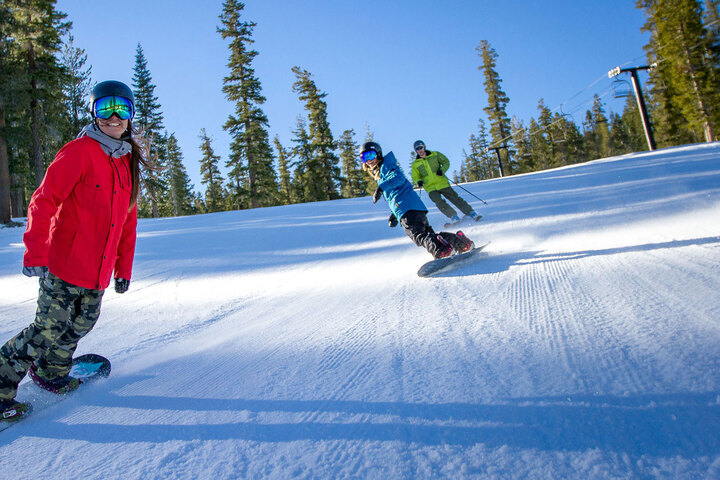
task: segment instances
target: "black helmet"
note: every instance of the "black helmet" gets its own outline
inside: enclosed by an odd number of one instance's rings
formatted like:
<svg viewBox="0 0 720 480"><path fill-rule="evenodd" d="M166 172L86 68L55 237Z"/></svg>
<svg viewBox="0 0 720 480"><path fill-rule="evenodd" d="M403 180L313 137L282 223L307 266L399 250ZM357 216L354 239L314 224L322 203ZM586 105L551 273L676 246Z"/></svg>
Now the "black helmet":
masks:
<svg viewBox="0 0 720 480"><path fill-rule="evenodd" d="M97 99L109 96L116 96L128 99L133 104L133 111L135 107L134 102L134 95L131 89L125 84L119 81L111 80L98 83L93 89L90 96L91 112L93 109L92 107Z"/></svg>
<svg viewBox="0 0 720 480"><path fill-rule="evenodd" d="M425 147L425 143L421 140L418 140L414 142L413 146L413 150L417 150L420 146Z"/></svg>
<svg viewBox="0 0 720 480"><path fill-rule="evenodd" d="M360 152L361 157L363 155L362 154L368 151L375 151L381 160L383 156L381 147L378 143L370 141L372 142L367 142L363 144L361 149Z"/></svg>

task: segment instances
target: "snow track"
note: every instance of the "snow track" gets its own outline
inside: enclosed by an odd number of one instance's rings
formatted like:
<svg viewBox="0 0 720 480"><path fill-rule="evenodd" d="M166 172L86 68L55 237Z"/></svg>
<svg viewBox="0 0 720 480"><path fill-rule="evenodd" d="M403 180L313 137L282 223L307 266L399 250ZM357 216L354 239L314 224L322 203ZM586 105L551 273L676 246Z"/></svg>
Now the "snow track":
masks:
<svg viewBox="0 0 720 480"><path fill-rule="evenodd" d="M386 228L386 211L366 198L190 217L141 221L134 280L127 295L106 294L100 324L80 345L81 353L97 351L113 359L113 375L0 435L0 470L22 478L144 479L289 478L602 478L720 479L720 188L720 143L603 160L556 170L465 185L489 203L475 206L484 216L482 223L463 229L475 242L489 240L488 256L426 280L414 272L428 257L397 229ZM35 281L20 277L21 231L0 228L0 312L4 342L33 319ZM429 220L438 226L444 219L432 209ZM34 462L18 462L29 451L34 452Z"/></svg>

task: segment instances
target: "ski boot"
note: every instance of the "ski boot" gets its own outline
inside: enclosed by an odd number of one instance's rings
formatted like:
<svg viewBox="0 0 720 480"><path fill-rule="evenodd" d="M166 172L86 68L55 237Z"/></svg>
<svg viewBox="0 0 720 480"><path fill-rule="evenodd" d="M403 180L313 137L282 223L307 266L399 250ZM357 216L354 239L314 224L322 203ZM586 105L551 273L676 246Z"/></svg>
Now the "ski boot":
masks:
<svg viewBox="0 0 720 480"><path fill-rule="evenodd" d="M473 211L467 216L469 217L476 222L479 222L482 218L482 216L478 214L474 211Z"/></svg>
<svg viewBox="0 0 720 480"><path fill-rule="evenodd" d="M52 380L48 380L39 375L34 363L30 368L28 373L35 384L44 389L57 394L66 394L77 389L82 382L82 381L74 377L67 376Z"/></svg>
<svg viewBox="0 0 720 480"><path fill-rule="evenodd" d="M456 214L451 217L450 218L448 222L444 224L444 228L449 229L453 227L458 225L461 221L461 220L457 214Z"/></svg>

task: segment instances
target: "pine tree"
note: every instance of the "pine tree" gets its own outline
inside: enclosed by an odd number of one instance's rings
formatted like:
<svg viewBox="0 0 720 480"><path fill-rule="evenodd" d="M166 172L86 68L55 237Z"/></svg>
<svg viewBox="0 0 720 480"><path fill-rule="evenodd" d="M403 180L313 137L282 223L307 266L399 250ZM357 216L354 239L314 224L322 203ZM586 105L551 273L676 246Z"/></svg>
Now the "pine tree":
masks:
<svg viewBox="0 0 720 480"><path fill-rule="evenodd" d="M71 22L62 22L66 15L55 9L55 0L7 0L7 5L13 18L13 30L9 33L17 43L19 51L19 60L27 83L25 88L28 93L29 102L25 120L29 126L31 142L31 163L34 176L34 186L38 187L44 175L46 166L54 156L55 150L50 153L43 151L43 143L53 138L63 107L62 83L66 74L57 57L61 48L61 37L70 30ZM55 138L55 143L59 143L61 139Z"/></svg>
<svg viewBox="0 0 720 480"><path fill-rule="evenodd" d="M542 163L545 168L553 168L559 166L557 148L557 134L553 125L552 113L548 107L544 105L544 100L540 99L538 106L539 115L538 122L539 132L537 132L538 143L537 148L541 150Z"/></svg>
<svg viewBox="0 0 720 480"><path fill-rule="evenodd" d="M648 19L643 29L651 33L651 40L646 49L650 61L658 61L658 68L652 73L654 85L664 85L667 90L659 104L669 114L679 111L695 133L708 141L714 141L720 118L718 107L720 92L720 75L717 71L720 60L720 55L714 47L714 37L704 26L702 4L697 0L638 0L636 6L645 10Z"/></svg>
<svg viewBox="0 0 720 480"><path fill-rule="evenodd" d="M169 187L168 194L169 204L166 206L170 209L169 213L173 216L187 215L192 213L192 205L194 197L192 190L193 188L183 162L183 155L179 147L176 139L174 133L167 138L166 146L167 150L167 182Z"/></svg>
<svg viewBox="0 0 720 480"><path fill-rule="evenodd" d="M712 58L717 59L720 57L720 0L704 0L704 12L703 23L706 29L708 36L707 46L711 51ZM716 64L714 69L716 73L720 66Z"/></svg>
<svg viewBox="0 0 720 480"><path fill-rule="evenodd" d="M193 191L192 194L192 212L195 214L201 214L210 213L205 202L202 193Z"/></svg>
<svg viewBox="0 0 720 480"><path fill-rule="evenodd" d="M564 114L556 113L553 120L553 124L555 127L556 143L560 142L560 146L557 148L559 165L564 165L573 164L585 161L584 142L578 127L570 115Z"/></svg>
<svg viewBox="0 0 720 480"><path fill-rule="evenodd" d="M499 177L499 166L488 150L489 144L487 137L487 129L484 120L479 119L478 124L478 130L477 134L471 134L469 141L470 153L466 153L463 149L464 160L461 169L459 181L470 182Z"/></svg>
<svg viewBox="0 0 720 480"><path fill-rule="evenodd" d="M492 147L507 147L500 151L506 176L515 172L515 165L511 162L512 153L507 142L511 139L511 123L506 111L506 107L509 102L509 98L501 88L501 79L496 70L496 64L497 54L487 41L483 40L480 46L475 48L482 59L482 65L479 70L483 71L485 79L484 84L485 90L488 96L488 106L484 109L490 122L490 135L492 139Z"/></svg>
<svg viewBox="0 0 720 480"><path fill-rule="evenodd" d="M312 201L315 194L314 185L314 179L306 173L313 167L312 147L305 120L302 116L298 116L296 129L292 131L294 135L292 142L295 144L292 150L292 156L296 159L293 163L294 172L292 193L294 194L293 203L300 203Z"/></svg>
<svg viewBox="0 0 720 480"><path fill-rule="evenodd" d="M240 16L245 4L235 0L225 0L220 18L223 27L217 30L224 40L230 40L230 51L229 62L230 74L224 78L223 92L228 100L235 103L235 113L229 117L223 128L232 135L231 151L227 165L230 169L229 176L232 181L236 208L269 206L275 203L278 190L276 175L272 165L274 161L267 131L268 121L260 106L266 101L261 94L261 85L252 67L252 61L259 53L249 48L254 42L251 37L256 23L241 21Z"/></svg>
<svg viewBox="0 0 720 480"><path fill-rule="evenodd" d="M135 62L133 78L133 91L135 98L135 107L136 113L134 119L135 124L140 127L143 131L150 135L154 134L159 136L163 128L163 116L159 99L155 94L156 85L153 84L152 78L144 52L140 43L138 43L136 49Z"/></svg>
<svg viewBox="0 0 720 480"><path fill-rule="evenodd" d="M628 97L621 116L623 128L627 133L628 139L628 147L630 152L635 152L647 149L645 135L641 116L634 98Z"/></svg>
<svg viewBox="0 0 720 480"><path fill-rule="evenodd" d="M200 172L202 176L202 182L206 187L204 206L204 211L210 213L224 210L225 201L223 197L223 179L219 170L218 165L220 157L215 154L211 144L211 140L208 136L206 130L203 128L200 135L201 144L200 149L202 153L202 157L200 163Z"/></svg>
<svg viewBox="0 0 720 480"><path fill-rule="evenodd" d="M539 163L546 166L542 168L553 168L566 165L580 161L582 157L582 138L574 122L568 119L569 115L557 113L553 114L541 98L538 107L539 112L538 123L545 145L540 152Z"/></svg>
<svg viewBox="0 0 720 480"><path fill-rule="evenodd" d="M586 118L584 124L585 131L584 136L584 142L588 156L588 160L608 157L612 154L610 139L610 131L606 114L599 96L595 94L592 108L586 112Z"/></svg>
<svg viewBox="0 0 720 480"><path fill-rule="evenodd" d="M609 120L610 124L610 139L612 155L618 155L632 152L631 145L631 137L630 132L623 120L621 115L611 112Z"/></svg>
<svg viewBox="0 0 720 480"><path fill-rule="evenodd" d="M296 76L296 81L293 85L293 91L299 94L299 99L305 102L305 108L308 112L309 128L309 137L312 154L312 158L304 174L312 178L312 187L308 201L330 200L340 198L337 187L341 177L338 157L333 153L336 147L327 117L327 104L322 100L328 94L319 91L310 73L296 66L291 69Z"/></svg>
<svg viewBox="0 0 720 480"><path fill-rule="evenodd" d="M160 153L165 151L163 128L163 116L158 98L154 92L156 87L153 83L147 60L140 43L137 44L132 87L135 98L135 116L133 120L136 127L141 131L142 141L149 157L153 162L155 168L145 170L143 178L144 188L139 202L139 213L143 216L151 216L156 219L160 214L158 202L160 198L167 194L169 186L163 179L162 171L167 167L167 159Z"/></svg>
<svg viewBox="0 0 720 480"><path fill-rule="evenodd" d="M359 145L354 139L354 130L350 129L343 132L338 141L338 146L340 150L340 158L342 162L343 183L341 191L344 198L349 198L360 197L366 195L368 184L368 178L359 165L358 158Z"/></svg>
<svg viewBox="0 0 720 480"><path fill-rule="evenodd" d="M291 204L293 196L292 193L292 185L289 161L292 154L283 147L277 134L274 139L274 142L277 153L278 163L279 185L279 196L280 204L287 205Z"/></svg>
<svg viewBox="0 0 720 480"><path fill-rule="evenodd" d="M517 167L517 173L527 173L537 170L534 157L533 159L532 147L527 129L524 125L522 121L514 117L511 123L511 128L513 143L516 148L516 158L518 158Z"/></svg>
<svg viewBox="0 0 720 480"><path fill-rule="evenodd" d="M533 162L533 171L544 170L550 168L550 159L548 149L548 142L543 129L535 118L531 118L529 123L527 135Z"/></svg>
<svg viewBox="0 0 720 480"><path fill-rule="evenodd" d="M370 142L375 141L374 138L374 132L371 128L369 124L366 123L365 128L365 133L366 133L364 142Z"/></svg>
<svg viewBox="0 0 720 480"><path fill-rule="evenodd" d="M92 88L91 77L92 66L85 67L87 60L87 55L83 49L75 47L73 35L69 35L62 51L61 63L68 73L68 77L63 89L66 100L66 111L70 122L68 136L68 141L79 133L81 129L92 121L88 108L86 100L89 96Z"/></svg>
<svg viewBox="0 0 720 480"><path fill-rule="evenodd" d="M9 225L12 220L10 170L10 161L8 153L8 133L6 127L6 117L11 101L14 96L13 79L17 64L11 60L11 50L13 46L13 40L9 33L12 17L8 5L3 2L0 6L0 224Z"/></svg>

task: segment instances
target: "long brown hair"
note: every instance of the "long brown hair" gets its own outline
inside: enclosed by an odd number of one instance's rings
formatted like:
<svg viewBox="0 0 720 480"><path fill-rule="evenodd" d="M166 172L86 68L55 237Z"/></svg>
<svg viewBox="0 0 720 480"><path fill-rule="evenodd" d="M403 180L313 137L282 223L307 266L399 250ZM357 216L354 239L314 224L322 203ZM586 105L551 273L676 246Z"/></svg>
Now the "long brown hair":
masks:
<svg viewBox="0 0 720 480"><path fill-rule="evenodd" d="M132 185L129 209L132 209L137 203L137 199L139 194L140 180L140 168L141 164L145 169L156 169L148 159L148 153L138 140L139 131L133 127L132 120L129 120L128 125L126 141L131 144L132 148L130 163L131 174L132 178Z"/></svg>

